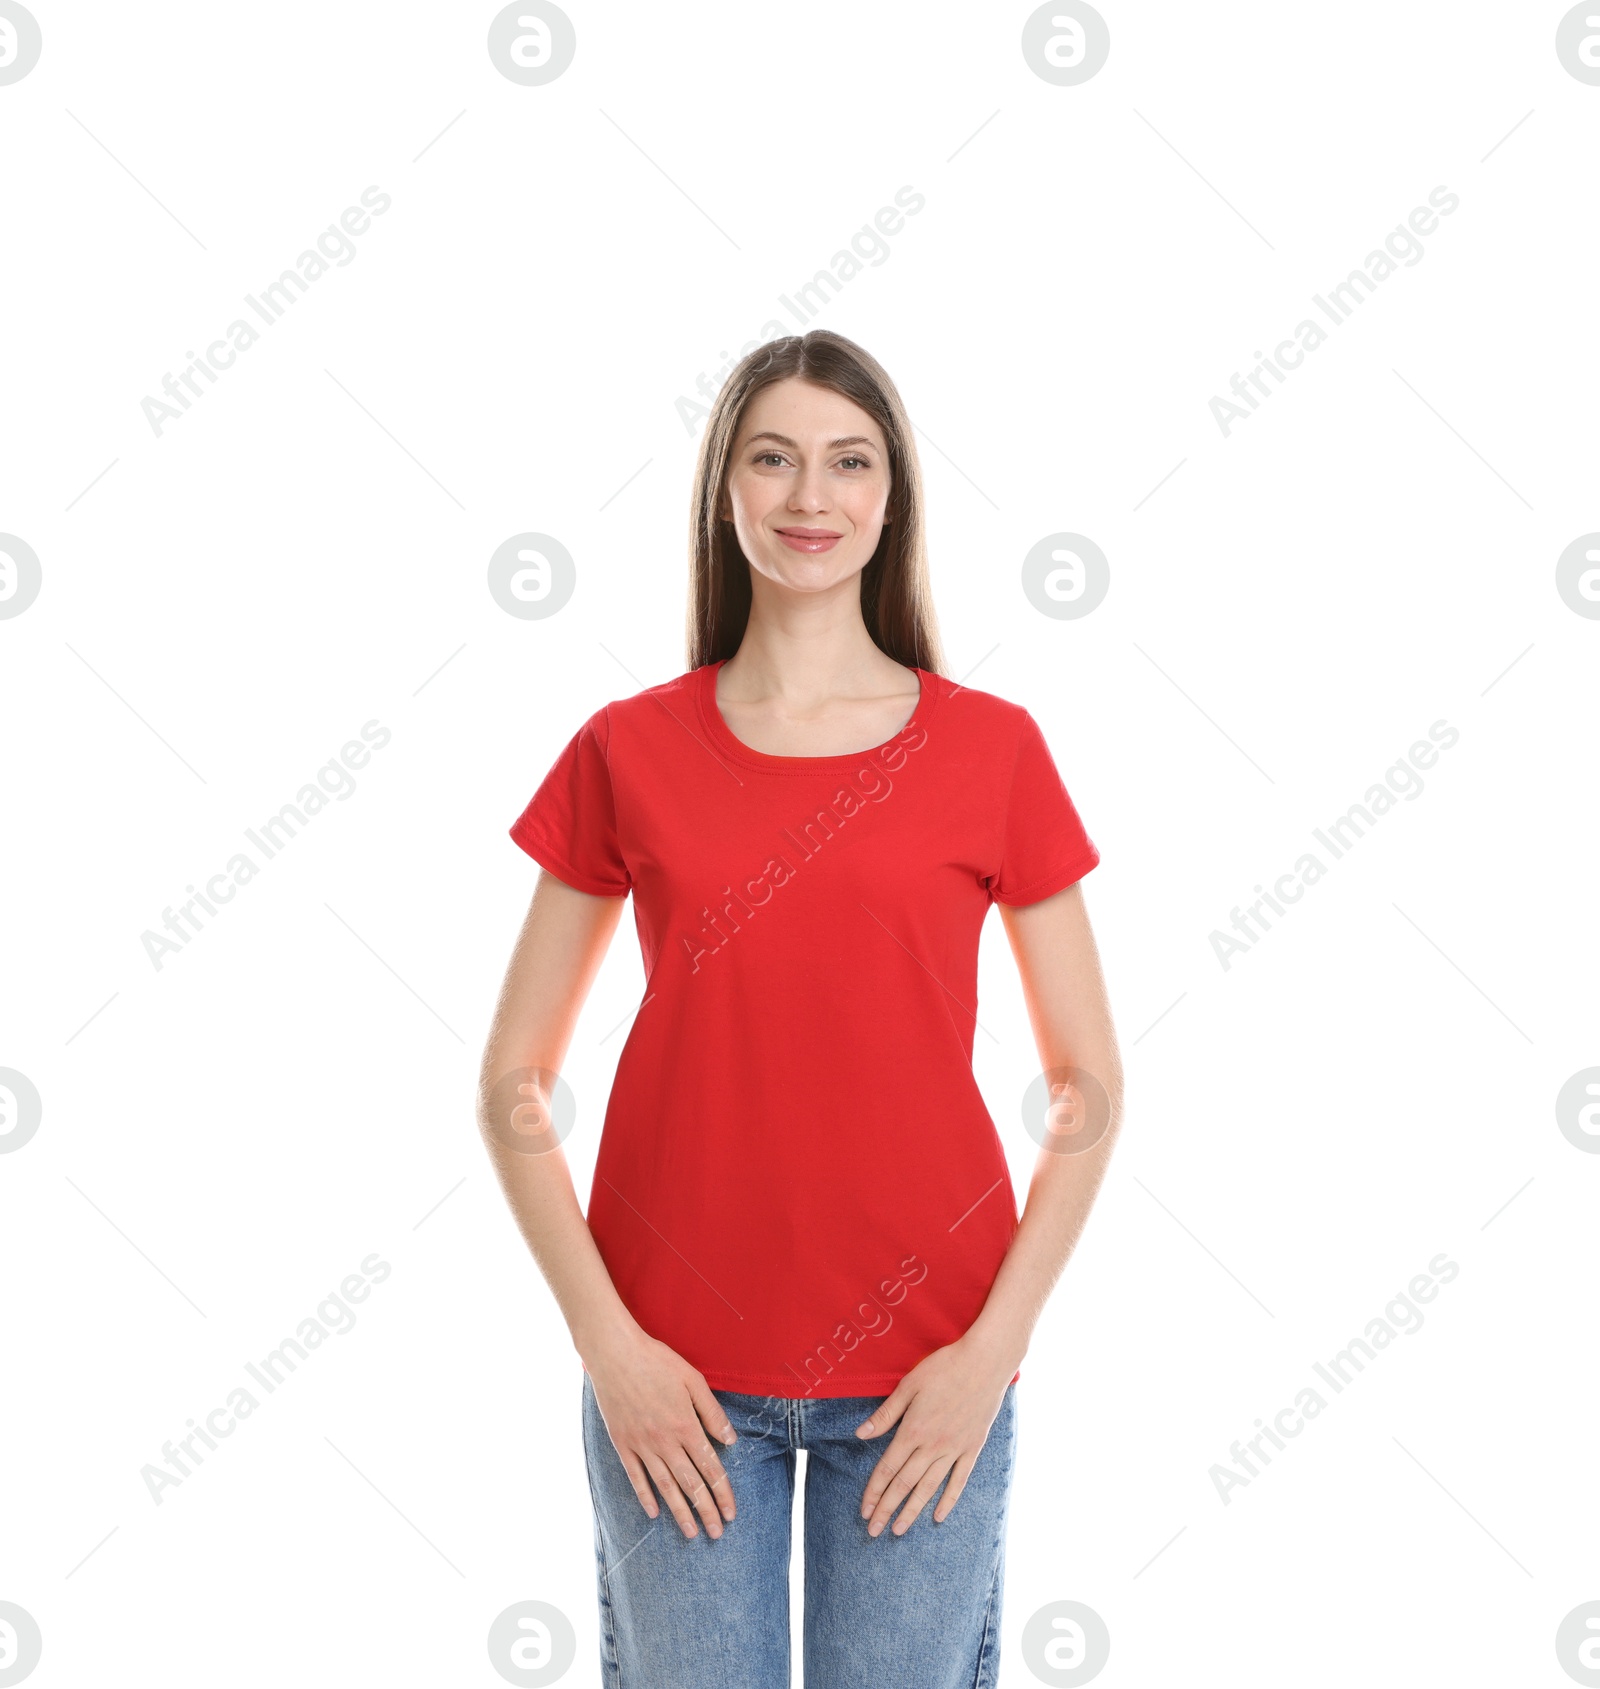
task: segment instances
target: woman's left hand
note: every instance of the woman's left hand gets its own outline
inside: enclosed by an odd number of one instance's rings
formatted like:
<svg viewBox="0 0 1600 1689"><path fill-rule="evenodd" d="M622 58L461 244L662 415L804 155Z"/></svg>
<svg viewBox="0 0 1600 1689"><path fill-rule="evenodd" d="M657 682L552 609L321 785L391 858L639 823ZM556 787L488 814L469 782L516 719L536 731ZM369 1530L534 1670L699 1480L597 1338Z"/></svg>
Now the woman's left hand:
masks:
<svg viewBox="0 0 1600 1689"><path fill-rule="evenodd" d="M864 1493L861 1512L868 1521L868 1536L877 1536L904 1501L892 1528L897 1537L907 1532L948 1474L949 1480L932 1518L939 1523L954 1509L1000 1407L1017 1365L961 1339L930 1354L902 1378L896 1388L856 1431L863 1440L881 1436L899 1421L899 1429L871 1474Z"/></svg>

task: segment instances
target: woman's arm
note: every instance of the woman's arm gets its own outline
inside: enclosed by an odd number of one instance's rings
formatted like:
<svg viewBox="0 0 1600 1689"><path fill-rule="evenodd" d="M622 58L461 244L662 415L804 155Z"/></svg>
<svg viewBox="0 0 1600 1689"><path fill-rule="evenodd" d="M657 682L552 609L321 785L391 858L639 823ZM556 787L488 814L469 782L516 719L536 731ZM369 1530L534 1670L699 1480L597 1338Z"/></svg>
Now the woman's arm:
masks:
<svg viewBox="0 0 1600 1689"><path fill-rule="evenodd" d="M1099 1083L1110 1112L1089 1089L1079 1103L1082 1136L1096 1141L1081 1150L1070 1133L1040 1149L1021 1222L983 1310L968 1334L975 1348L990 1348L1009 1378L1025 1355L1036 1321L1078 1241L1103 1178L1122 1118L1123 1072L1099 956L1078 882L1043 901L1020 907L1000 905L1002 919L1016 959L1042 1070L1077 1068Z"/></svg>
<svg viewBox="0 0 1600 1689"><path fill-rule="evenodd" d="M498 1083L519 1070L559 1071L584 1003L621 915L624 899L579 892L542 869L510 961L483 1056L478 1093L478 1124L518 1227L562 1310L618 1453L650 1518L658 1515L649 1480L653 1478L686 1536L697 1535L690 1505L698 1507L710 1536L721 1535L721 1517L734 1517L731 1488L706 1435L706 1427L727 1442L734 1438L725 1414L699 1372L640 1328L618 1295L581 1210L560 1145L528 1154L508 1144L506 1122L496 1120Z"/></svg>
<svg viewBox="0 0 1600 1689"><path fill-rule="evenodd" d="M902 1535L950 1473L934 1517L941 1521L956 1503L1010 1380L1026 1352L1036 1322L1082 1231L1104 1175L1121 1120L1124 1078L1102 972L1079 883L1025 907L1001 905L1001 914L1017 963L1042 1069L1076 1068L1098 1083L1104 1102L1089 1085L1077 1103L1082 1137L1065 1131L1038 1154L1022 1219L981 1312L963 1338L928 1357L908 1374L857 1434L878 1437L900 1418L901 1430L870 1478L861 1507L871 1535L877 1535L905 1500L894 1529Z"/></svg>

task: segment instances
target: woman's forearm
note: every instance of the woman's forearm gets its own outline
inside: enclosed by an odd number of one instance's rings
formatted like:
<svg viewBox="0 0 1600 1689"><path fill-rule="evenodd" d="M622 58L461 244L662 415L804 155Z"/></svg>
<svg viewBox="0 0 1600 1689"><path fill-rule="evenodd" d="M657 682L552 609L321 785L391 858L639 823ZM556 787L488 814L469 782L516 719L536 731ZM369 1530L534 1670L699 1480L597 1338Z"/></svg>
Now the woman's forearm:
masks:
<svg viewBox="0 0 1600 1689"><path fill-rule="evenodd" d="M516 1223L558 1303L581 1357L640 1331L618 1295L580 1207L565 1156L559 1144L515 1143L505 1092L508 1075L539 1076L539 1090L518 1090L535 1104L534 1119L549 1112L548 1088L566 1055L582 1005L620 914L622 899L593 897L542 873L512 957L483 1056L477 1107L478 1126Z"/></svg>
<svg viewBox="0 0 1600 1689"><path fill-rule="evenodd" d="M504 1147L486 1131L484 1135L502 1187L516 1223L563 1314L577 1352L587 1362L593 1352L619 1333L638 1328L616 1291L580 1207L565 1157L560 1147L538 1155L522 1154Z"/></svg>
<svg viewBox="0 0 1600 1689"><path fill-rule="evenodd" d="M1037 1161L1022 1218L980 1315L966 1334L970 1347L994 1358L996 1369L1014 1373L1026 1353L1035 1325L1084 1228L1105 1173L1118 1125L1119 1099L1113 1098L1113 1116L1104 1137L1090 1150L1073 1156L1042 1150Z"/></svg>
<svg viewBox="0 0 1600 1689"><path fill-rule="evenodd" d="M1078 884L1035 904L1001 911L1018 966L1035 1044L1044 1074L1059 1088L1046 1119L1045 1144L1037 1158L1023 1215L981 1314L968 1333L972 1347L1014 1371L1026 1352L1036 1323L1083 1230L1104 1176L1122 1122L1123 1068L1098 953Z"/></svg>

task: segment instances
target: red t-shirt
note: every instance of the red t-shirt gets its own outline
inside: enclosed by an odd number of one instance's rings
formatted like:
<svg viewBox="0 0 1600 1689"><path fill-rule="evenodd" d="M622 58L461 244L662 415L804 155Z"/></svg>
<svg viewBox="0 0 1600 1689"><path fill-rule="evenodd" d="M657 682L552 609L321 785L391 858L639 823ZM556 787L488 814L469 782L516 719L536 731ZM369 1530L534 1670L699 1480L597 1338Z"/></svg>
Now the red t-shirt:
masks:
<svg viewBox="0 0 1600 1689"><path fill-rule="evenodd" d="M784 1397L885 1396L918 1361L964 1334L980 1312L1019 1222L1003 1148L972 1073L979 934L991 901L1027 905L1072 884L1099 862L1036 721L1019 705L920 669L921 697L907 727L876 749L839 757L765 755L737 741L716 706L716 662L597 710L571 738L511 830L512 839L554 876L587 894L632 896L647 983L610 1091L586 1218L619 1295L643 1329L690 1361L715 1389Z"/></svg>

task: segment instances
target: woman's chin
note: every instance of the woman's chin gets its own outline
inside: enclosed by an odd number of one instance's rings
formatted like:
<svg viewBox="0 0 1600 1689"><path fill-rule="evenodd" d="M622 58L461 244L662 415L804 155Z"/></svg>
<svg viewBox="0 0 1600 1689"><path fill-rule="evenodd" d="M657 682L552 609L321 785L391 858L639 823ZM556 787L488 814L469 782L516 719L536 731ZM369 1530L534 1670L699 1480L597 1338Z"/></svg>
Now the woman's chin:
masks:
<svg viewBox="0 0 1600 1689"><path fill-rule="evenodd" d="M858 574L861 566L831 554L809 558L791 553L779 558L770 559L758 570L762 577L773 586L796 593L810 595L826 592L847 584Z"/></svg>

